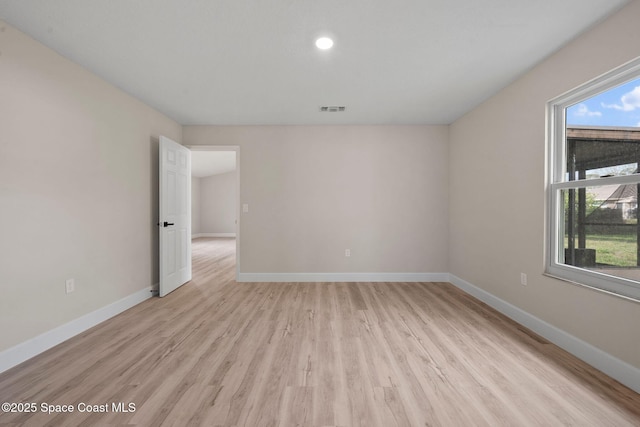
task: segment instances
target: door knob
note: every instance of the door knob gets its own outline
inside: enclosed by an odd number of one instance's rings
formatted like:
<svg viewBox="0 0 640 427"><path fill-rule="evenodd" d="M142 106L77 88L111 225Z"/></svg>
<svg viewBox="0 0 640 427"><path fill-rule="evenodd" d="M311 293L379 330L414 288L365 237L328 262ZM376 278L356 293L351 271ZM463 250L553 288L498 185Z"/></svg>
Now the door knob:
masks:
<svg viewBox="0 0 640 427"><path fill-rule="evenodd" d="M163 226L166 227L170 226L171 225L176 225L173 223L171 223L164 221Z"/></svg>

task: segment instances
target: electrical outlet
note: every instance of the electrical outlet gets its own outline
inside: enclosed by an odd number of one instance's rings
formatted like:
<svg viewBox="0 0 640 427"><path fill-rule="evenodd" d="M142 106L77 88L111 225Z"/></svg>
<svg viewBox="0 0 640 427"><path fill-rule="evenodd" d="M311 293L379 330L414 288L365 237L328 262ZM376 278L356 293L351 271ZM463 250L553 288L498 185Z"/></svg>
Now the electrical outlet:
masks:
<svg viewBox="0 0 640 427"><path fill-rule="evenodd" d="M521 285L526 286L527 284L527 275L525 273L521 273L520 279Z"/></svg>
<svg viewBox="0 0 640 427"><path fill-rule="evenodd" d="M349 249L345 249L345 257L350 257L351 255L351 250Z"/></svg>
<svg viewBox="0 0 640 427"><path fill-rule="evenodd" d="M75 283L74 279L67 279L65 284L65 288L66 294L70 294L70 293L74 292L75 288Z"/></svg>

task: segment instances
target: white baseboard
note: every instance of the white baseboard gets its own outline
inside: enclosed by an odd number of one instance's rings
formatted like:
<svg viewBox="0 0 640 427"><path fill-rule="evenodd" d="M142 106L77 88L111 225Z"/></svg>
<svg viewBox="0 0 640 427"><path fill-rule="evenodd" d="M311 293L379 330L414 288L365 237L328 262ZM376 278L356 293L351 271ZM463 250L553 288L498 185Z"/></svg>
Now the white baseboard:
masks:
<svg viewBox="0 0 640 427"><path fill-rule="evenodd" d="M152 296L151 287L147 287L122 299L51 330L13 347L0 352L0 373L5 371L87 330L112 317L146 300Z"/></svg>
<svg viewBox="0 0 640 427"><path fill-rule="evenodd" d="M192 239L206 237L231 237L235 238L236 237L236 233L197 233L192 235Z"/></svg>
<svg viewBox="0 0 640 427"><path fill-rule="evenodd" d="M478 299L520 324L524 326L597 369L640 394L640 369L639 369L556 327L501 299L489 293L454 275L450 275L450 283Z"/></svg>
<svg viewBox="0 0 640 427"><path fill-rule="evenodd" d="M449 282L449 273L239 273L239 282Z"/></svg>

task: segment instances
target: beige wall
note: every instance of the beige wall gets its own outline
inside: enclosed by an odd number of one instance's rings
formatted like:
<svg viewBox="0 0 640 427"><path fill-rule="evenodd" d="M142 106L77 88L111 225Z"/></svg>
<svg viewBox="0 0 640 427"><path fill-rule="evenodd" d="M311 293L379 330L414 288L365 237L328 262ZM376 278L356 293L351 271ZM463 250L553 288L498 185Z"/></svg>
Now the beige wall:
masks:
<svg viewBox="0 0 640 427"><path fill-rule="evenodd" d="M455 122L450 129L450 272L640 369L640 304L543 276L544 265L545 163L545 105L548 100L640 55L640 25L636 22L640 12L640 2L634 1L614 16L580 37L480 106ZM520 272L528 273L528 287L520 285Z"/></svg>
<svg viewBox="0 0 640 427"><path fill-rule="evenodd" d="M447 126L184 126L183 137L185 145L240 145L241 203L249 203L249 213L241 214L241 247L242 273L349 272L447 272L448 182ZM350 258L345 258L344 251L348 248L353 252Z"/></svg>
<svg viewBox="0 0 640 427"><path fill-rule="evenodd" d="M181 126L9 26L0 21L0 216L0 285L2 289L0 304L0 350L8 348L134 293L157 282L157 175L158 135L163 134L180 142ZM65 295L65 281L68 277L76 279L76 292Z"/></svg>
<svg viewBox="0 0 640 427"><path fill-rule="evenodd" d="M200 195L199 195L201 203L200 210L201 226L200 233L236 233L236 227L235 221L236 217L236 171L201 178Z"/></svg>
<svg viewBox="0 0 640 427"><path fill-rule="evenodd" d="M201 202L200 198L201 178L192 177L191 182L191 222L192 236L197 234L201 232L200 221Z"/></svg>

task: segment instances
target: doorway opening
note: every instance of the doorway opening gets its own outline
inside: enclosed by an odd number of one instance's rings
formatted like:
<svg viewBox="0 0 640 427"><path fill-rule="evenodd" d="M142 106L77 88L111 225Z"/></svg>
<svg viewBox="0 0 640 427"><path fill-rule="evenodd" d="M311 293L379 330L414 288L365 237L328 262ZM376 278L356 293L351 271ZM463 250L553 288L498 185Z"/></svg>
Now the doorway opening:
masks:
<svg viewBox="0 0 640 427"><path fill-rule="evenodd" d="M239 279L240 263L240 225L239 221L240 191L240 155L238 146L188 146L191 151L192 174L191 191L192 259L194 270L205 272L228 271L231 263L235 263L235 281Z"/></svg>

